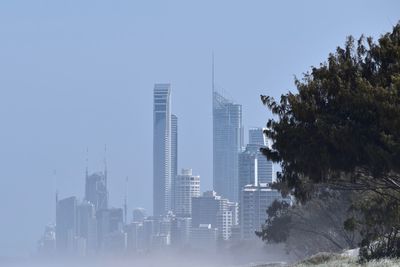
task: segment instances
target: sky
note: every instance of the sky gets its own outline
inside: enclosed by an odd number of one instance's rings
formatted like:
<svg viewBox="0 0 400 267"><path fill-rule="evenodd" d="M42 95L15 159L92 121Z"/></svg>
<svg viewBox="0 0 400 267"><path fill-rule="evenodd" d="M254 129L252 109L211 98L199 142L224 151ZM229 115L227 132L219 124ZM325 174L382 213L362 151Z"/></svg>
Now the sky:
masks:
<svg viewBox="0 0 400 267"><path fill-rule="evenodd" d="M323 62L336 47L344 44L347 35L358 37L362 34L376 38L389 31L400 18L400 2L395 0L380 1L358 0L322 1L210 0L194 1L62 0L54 1L6 0L0 2L0 201L2 208L0 223L0 257L32 254L46 224L55 222L55 191L58 190L60 198L71 196L83 197L87 150L90 173L103 170L103 160L106 154L109 176L110 206L122 207L125 190L125 178L129 176L128 191L128 206L130 211L136 207L143 207L152 214L152 95L154 83L172 83L172 112L179 117L179 168L192 168L194 173L201 176L201 191L212 189L211 54L215 54L215 78L217 86L227 91L232 99L243 105L243 121L245 128L264 126L270 114L261 103L259 94L275 96L295 90L293 80Z"/></svg>

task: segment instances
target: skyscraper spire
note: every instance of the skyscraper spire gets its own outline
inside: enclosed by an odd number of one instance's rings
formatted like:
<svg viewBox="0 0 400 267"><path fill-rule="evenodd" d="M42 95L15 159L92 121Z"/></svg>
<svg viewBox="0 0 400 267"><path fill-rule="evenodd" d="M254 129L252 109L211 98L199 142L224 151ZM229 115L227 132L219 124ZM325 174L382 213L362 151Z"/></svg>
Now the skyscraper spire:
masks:
<svg viewBox="0 0 400 267"><path fill-rule="evenodd" d="M105 143L104 148L104 170L105 184L107 189L107 182L108 176L107 178L108 174L107 176L108 173L107 168L107 146Z"/></svg>
<svg viewBox="0 0 400 267"><path fill-rule="evenodd" d="M57 214L57 208L58 200L58 196L57 181L56 171L54 168L53 172L53 176L55 187L55 201L54 212L55 210L54 218L56 218Z"/></svg>
<svg viewBox="0 0 400 267"><path fill-rule="evenodd" d="M88 172L88 164L89 150L87 146L86 153L86 171L85 175L86 179L87 179L89 175Z"/></svg>
<svg viewBox="0 0 400 267"><path fill-rule="evenodd" d="M125 224L127 224L127 202L128 186L128 177L127 175L125 182L125 190L124 205L124 214Z"/></svg>
<svg viewBox="0 0 400 267"><path fill-rule="evenodd" d="M214 52L212 52L212 91L214 94L215 88L215 82L214 77L215 79L214 74L215 71L214 66Z"/></svg>
<svg viewBox="0 0 400 267"><path fill-rule="evenodd" d="M213 92L212 103L213 133L213 189L220 195L232 201L237 202L238 200L238 151L242 150L243 142L242 106L228 99L221 88L215 88L215 76L214 53L212 55L212 88ZM228 146L229 150L226 149Z"/></svg>

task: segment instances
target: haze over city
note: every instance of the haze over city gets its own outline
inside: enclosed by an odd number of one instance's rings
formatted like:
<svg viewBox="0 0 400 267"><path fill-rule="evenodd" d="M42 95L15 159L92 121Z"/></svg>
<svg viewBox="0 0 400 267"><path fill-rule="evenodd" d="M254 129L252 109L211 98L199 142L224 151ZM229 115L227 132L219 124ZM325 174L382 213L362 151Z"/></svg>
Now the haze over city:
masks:
<svg viewBox="0 0 400 267"><path fill-rule="evenodd" d="M82 199L84 195L86 166L91 173L103 170L106 158L108 175L109 206L121 208L127 191L128 216L137 207L143 207L149 215L153 214L153 97L155 83L169 83L171 91L171 112L179 117L178 169L191 167L193 174L201 176L201 193L213 189L212 61L214 55L214 75L215 87L225 92L234 102L242 105L242 119L246 141L251 127L264 127L271 114L260 102L260 93L276 97L294 88L294 76L300 76L312 66L324 61L337 45L344 44L346 36L370 35L377 38L397 23L400 4L395 1L342 1L326 3L315 1L300 2L294 1L198 1L194 2L178 1L86 1L9 1L0 3L0 118L1 124L0 139L2 169L0 177L0 200L4 206L0 230L0 257L25 257L37 253L37 243L46 225L55 222L55 195L57 191L60 198L75 196Z"/></svg>

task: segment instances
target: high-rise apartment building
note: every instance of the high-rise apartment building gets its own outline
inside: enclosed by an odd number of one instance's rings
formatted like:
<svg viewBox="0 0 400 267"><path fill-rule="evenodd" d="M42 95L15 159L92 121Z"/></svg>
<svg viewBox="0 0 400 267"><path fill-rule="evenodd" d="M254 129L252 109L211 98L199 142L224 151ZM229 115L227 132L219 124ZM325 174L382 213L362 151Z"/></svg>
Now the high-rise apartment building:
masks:
<svg viewBox="0 0 400 267"><path fill-rule="evenodd" d="M97 228L96 213L95 208L93 204L87 201L83 201L82 203L77 206L77 235L84 239L86 248L86 254L91 254L95 252L97 248Z"/></svg>
<svg viewBox="0 0 400 267"><path fill-rule="evenodd" d="M166 215L171 208L171 138L171 123L170 100L170 95L171 91L170 84L155 84L154 89L153 123L153 212L154 216Z"/></svg>
<svg viewBox="0 0 400 267"><path fill-rule="evenodd" d="M70 254L74 253L75 241L77 234L77 201L76 197L70 197L57 201L56 212L56 248L58 253L65 254Z"/></svg>
<svg viewBox="0 0 400 267"><path fill-rule="evenodd" d="M265 155L260 152L260 145L256 144L248 144L245 150L239 154L239 196L244 186L251 184L256 185L259 183L264 183L271 184L273 181L273 167L272 162L267 159Z"/></svg>
<svg viewBox="0 0 400 267"><path fill-rule="evenodd" d="M192 227L195 228L205 224L206 225L210 224L212 228L218 229L218 235L220 239L226 240L230 238L232 225L237 222L237 203L233 203L222 197L217 195L215 191L205 191L202 196L198 197L194 197L192 200Z"/></svg>
<svg viewBox="0 0 400 267"><path fill-rule="evenodd" d="M239 188L238 186L239 198L241 193L244 186L251 184L252 185L258 185L258 183L264 183L271 184L273 181L273 166L272 161L268 160L266 156L261 153L260 149L266 146L267 142L265 137L262 128L253 128L249 130L249 143L246 148L243 152L239 153Z"/></svg>
<svg viewBox="0 0 400 267"><path fill-rule="evenodd" d="M242 190L245 185L252 184L258 184L258 175L259 177L258 168L259 163L258 161L260 152L259 151L259 145L254 145L248 144L245 150L239 154L239 186L238 188L240 197Z"/></svg>
<svg viewBox="0 0 400 267"><path fill-rule="evenodd" d="M171 118L171 210L175 210L174 196L175 194L174 190L175 188L175 181L177 177L178 173L178 117L172 113Z"/></svg>
<svg viewBox="0 0 400 267"><path fill-rule="evenodd" d="M243 145L242 105L234 103L215 90L214 85L214 69L213 72L213 82L212 86L213 100L213 187L216 192L223 197L235 202L238 202L238 154L241 150Z"/></svg>
<svg viewBox="0 0 400 267"><path fill-rule="evenodd" d="M192 169L182 169L181 174L176 176L174 188L174 204L175 202L174 213L179 217L191 217L192 203L192 197L200 197L200 176L196 176L192 174Z"/></svg>
<svg viewBox="0 0 400 267"><path fill-rule="evenodd" d="M255 145L259 145L258 150L257 148L258 155L257 153L258 163L258 182L261 183L266 183L270 184L274 182L273 173L273 165L272 161L268 160L267 157L260 152L260 148L265 147L269 147L270 145L264 133L264 129L262 128L252 128L250 129L249 130L249 145L255 147Z"/></svg>
<svg viewBox="0 0 400 267"><path fill-rule="evenodd" d="M232 216L232 226L237 226L239 223L239 204L236 202L232 202L228 201L227 204L227 209L231 212Z"/></svg>
<svg viewBox="0 0 400 267"><path fill-rule="evenodd" d="M267 146L268 144L267 139L263 132L264 129L262 128L250 128L249 131L249 144L257 144L261 146Z"/></svg>
<svg viewBox="0 0 400 267"><path fill-rule="evenodd" d="M215 229L217 226L217 215L220 209L221 203L221 197L217 195L215 191L205 191L202 196L193 198L192 201L192 227L199 227L200 224L211 224Z"/></svg>
<svg viewBox="0 0 400 267"><path fill-rule="evenodd" d="M172 113L171 118L171 173L172 181L177 174L178 176L178 117Z"/></svg>
<svg viewBox="0 0 400 267"><path fill-rule="evenodd" d="M240 221L240 234L242 239L251 239L255 238L254 232L260 230L262 225L266 219L266 210L271 205L274 200L282 199L280 193L276 190L271 189L269 186L273 181L273 167L272 162L267 159L260 151L261 148L267 146L267 141L263 133L263 128L253 128L249 130L249 143L246 147L245 151L241 152L239 156L239 171Z"/></svg>
<svg viewBox="0 0 400 267"><path fill-rule="evenodd" d="M274 189L272 189L266 184L261 183L257 185L247 185L243 188L241 196L240 209L240 221L241 235L243 239L256 239L255 231L260 231L262 224L264 224L267 217L266 211L271 205L275 200L282 201L286 201L291 204L291 199L287 198L283 199L280 192Z"/></svg>

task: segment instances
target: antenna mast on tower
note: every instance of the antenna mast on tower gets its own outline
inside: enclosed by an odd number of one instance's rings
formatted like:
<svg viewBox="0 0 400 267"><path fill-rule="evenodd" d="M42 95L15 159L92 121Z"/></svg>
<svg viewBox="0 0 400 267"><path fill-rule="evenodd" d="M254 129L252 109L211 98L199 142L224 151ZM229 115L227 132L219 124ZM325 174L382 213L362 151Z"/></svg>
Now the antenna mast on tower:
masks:
<svg viewBox="0 0 400 267"><path fill-rule="evenodd" d="M128 177L126 177L125 184L125 190L124 205L124 210L125 224L127 224L127 208L128 210L127 204L127 200L128 188L127 190L128 186Z"/></svg>
<svg viewBox="0 0 400 267"><path fill-rule="evenodd" d="M107 175L108 177L107 164L107 146L105 143L104 148L104 168L105 184L107 189L107 177L108 179Z"/></svg>
<svg viewBox="0 0 400 267"><path fill-rule="evenodd" d="M55 210L55 222L57 218L57 210L58 200L58 196L57 181L56 171L54 168L53 172L53 176L55 187L55 208L54 206Z"/></svg>
<svg viewBox="0 0 400 267"><path fill-rule="evenodd" d="M86 174L85 172L86 176L86 180L87 179L89 175L88 170L88 164L89 158L88 160L89 156L89 150L87 146L86 153Z"/></svg>
<svg viewBox="0 0 400 267"><path fill-rule="evenodd" d="M215 72L214 67L214 52L212 52L212 92L214 93L215 89L214 70Z"/></svg>
<svg viewBox="0 0 400 267"><path fill-rule="evenodd" d="M215 74L214 57L214 52L212 52L212 108L214 113L214 105L215 105L214 103L215 99L214 101L215 89Z"/></svg>

